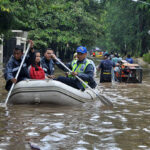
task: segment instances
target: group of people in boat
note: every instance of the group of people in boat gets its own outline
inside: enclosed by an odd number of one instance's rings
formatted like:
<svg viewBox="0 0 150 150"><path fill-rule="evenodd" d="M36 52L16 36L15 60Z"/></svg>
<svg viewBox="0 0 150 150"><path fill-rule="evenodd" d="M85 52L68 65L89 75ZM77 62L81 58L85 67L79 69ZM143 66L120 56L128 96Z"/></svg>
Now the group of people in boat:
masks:
<svg viewBox="0 0 150 150"><path fill-rule="evenodd" d="M93 61L89 59L87 59L87 51L86 47L82 46L77 47L76 52L73 57L73 60L69 63L65 65L72 71L68 73L66 73L66 76L60 76L56 78L54 74L55 69L55 65L56 65L61 69L66 72L68 71L58 60L55 54L53 49L49 48L46 49L43 57L41 59L41 56L40 51L35 50L33 47L33 41L30 40L30 49L28 55L27 55L25 60L18 77L17 80L15 77L16 75L23 58L23 49L22 47L17 45L13 50L13 54L10 58L7 64L5 69L4 76L6 80L6 84L5 89L9 91L13 83L16 83L22 80L31 79L39 79L37 80L51 79L59 81L64 83L77 89L79 89L83 91L85 90L86 85L77 79L76 76L80 78L87 84L92 88L96 88L96 83L94 79L96 75L96 70L100 71L101 70L100 78L100 82L111 82L112 78L112 68L116 67L115 68L116 73L117 71L117 67L119 63L122 59L117 53L113 54L113 53L109 54L106 52L102 55L104 55L104 60L101 61L97 68L96 67ZM133 59L132 59L129 54L126 59L129 63L133 63Z"/></svg>
<svg viewBox="0 0 150 150"><path fill-rule="evenodd" d="M17 80L15 77L16 75L23 58L23 48L20 46L16 46L13 51L13 55L10 58L7 64L5 69L4 76L6 80L6 84L5 88L9 91L13 83L16 83L22 80L31 79L42 79L40 80L47 79L51 79L59 81L64 83L73 87L84 91L85 89L85 85L78 80L75 76L77 76L80 78L92 88L96 88L96 83L94 79L94 65L93 65L91 60L87 59L87 51L86 47L80 46L78 47L76 51L77 55L75 59L70 63L66 64L66 66L73 70L69 73L68 73L66 77L62 76L60 76L56 78L54 74L55 69L55 65L56 65L61 69L67 72L68 71L65 67L61 65L61 63L57 61L56 56L51 48L47 48L45 51L44 55L41 59L41 55L39 51L34 50L33 45L33 41L30 40L30 49L28 55L27 55L25 60L18 77Z"/></svg>

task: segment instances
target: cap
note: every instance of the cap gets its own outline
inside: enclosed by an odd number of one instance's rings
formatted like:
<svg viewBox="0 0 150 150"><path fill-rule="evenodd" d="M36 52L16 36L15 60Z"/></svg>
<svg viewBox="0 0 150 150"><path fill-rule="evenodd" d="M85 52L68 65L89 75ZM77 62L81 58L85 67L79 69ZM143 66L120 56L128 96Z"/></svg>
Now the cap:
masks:
<svg viewBox="0 0 150 150"><path fill-rule="evenodd" d="M76 52L78 53L79 52L85 54L83 53L87 53L87 51L86 47L81 46L77 48Z"/></svg>

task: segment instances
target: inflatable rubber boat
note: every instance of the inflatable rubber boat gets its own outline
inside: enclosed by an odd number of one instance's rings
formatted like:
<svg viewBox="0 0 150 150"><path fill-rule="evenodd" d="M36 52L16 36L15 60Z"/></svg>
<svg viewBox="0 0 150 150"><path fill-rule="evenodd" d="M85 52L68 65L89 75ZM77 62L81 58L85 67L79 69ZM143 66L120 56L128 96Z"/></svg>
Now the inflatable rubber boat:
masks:
<svg viewBox="0 0 150 150"><path fill-rule="evenodd" d="M13 104L37 104L35 103L42 104L47 104L66 105L74 105L83 103L91 101L95 99L96 98L96 94L90 90L81 91L81 90L76 89L58 81L54 80L47 79L45 80L29 80L21 81L15 85L15 86L10 96L8 103Z"/></svg>

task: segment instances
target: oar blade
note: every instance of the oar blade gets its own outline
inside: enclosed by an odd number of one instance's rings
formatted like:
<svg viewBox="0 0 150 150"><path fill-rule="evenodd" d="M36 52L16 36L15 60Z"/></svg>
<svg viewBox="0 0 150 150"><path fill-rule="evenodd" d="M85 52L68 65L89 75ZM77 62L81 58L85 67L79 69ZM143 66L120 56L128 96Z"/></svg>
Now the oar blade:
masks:
<svg viewBox="0 0 150 150"><path fill-rule="evenodd" d="M111 102L112 101L107 98L106 97L103 93L102 95L102 91L99 91L101 90L96 88L95 91L93 88L92 90L96 95L99 100L105 105L109 106L113 106L113 103Z"/></svg>
<svg viewBox="0 0 150 150"><path fill-rule="evenodd" d="M6 104L4 103L0 103L0 107L6 108Z"/></svg>
<svg viewBox="0 0 150 150"><path fill-rule="evenodd" d="M113 104L109 99L104 96L105 95L100 94L98 97L100 98L103 103L105 103L105 105L112 106L113 106Z"/></svg>

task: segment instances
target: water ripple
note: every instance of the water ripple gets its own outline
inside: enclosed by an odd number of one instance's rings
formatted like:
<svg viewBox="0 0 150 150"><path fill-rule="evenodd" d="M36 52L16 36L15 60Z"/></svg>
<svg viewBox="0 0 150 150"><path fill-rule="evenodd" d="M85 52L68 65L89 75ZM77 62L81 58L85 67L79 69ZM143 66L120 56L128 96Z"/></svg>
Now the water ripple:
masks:
<svg viewBox="0 0 150 150"><path fill-rule="evenodd" d="M47 135L42 139L39 141L45 142L52 141L57 142L63 140L65 140L63 139L70 137L67 135L62 134L55 132L50 135Z"/></svg>

